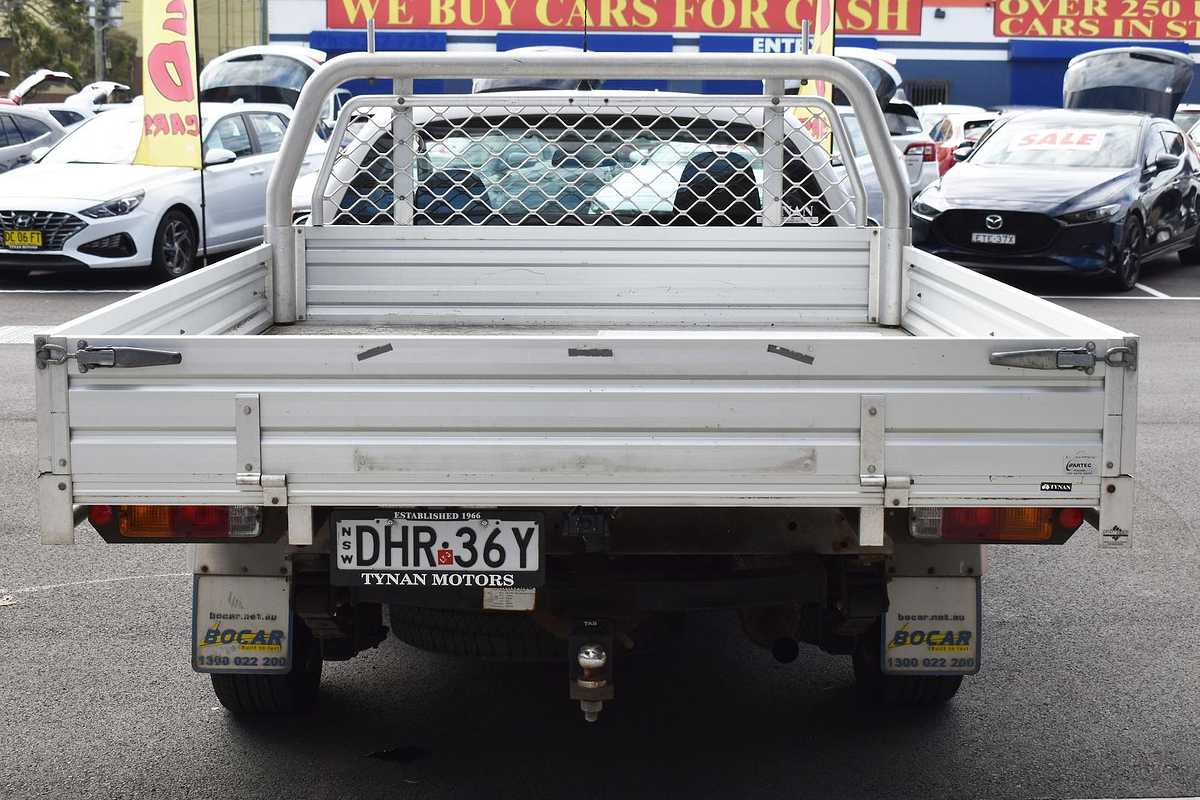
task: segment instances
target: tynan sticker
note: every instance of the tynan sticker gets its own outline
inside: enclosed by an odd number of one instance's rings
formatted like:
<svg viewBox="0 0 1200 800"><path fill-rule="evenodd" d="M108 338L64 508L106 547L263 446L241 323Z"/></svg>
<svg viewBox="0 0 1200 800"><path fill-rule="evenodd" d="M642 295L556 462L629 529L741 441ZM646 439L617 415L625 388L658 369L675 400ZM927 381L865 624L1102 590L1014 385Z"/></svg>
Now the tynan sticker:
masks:
<svg viewBox="0 0 1200 800"><path fill-rule="evenodd" d="M1068 482L1042 482L1039 489L1043 492L1071 492L1073 488L1073 484Z"/></svg>

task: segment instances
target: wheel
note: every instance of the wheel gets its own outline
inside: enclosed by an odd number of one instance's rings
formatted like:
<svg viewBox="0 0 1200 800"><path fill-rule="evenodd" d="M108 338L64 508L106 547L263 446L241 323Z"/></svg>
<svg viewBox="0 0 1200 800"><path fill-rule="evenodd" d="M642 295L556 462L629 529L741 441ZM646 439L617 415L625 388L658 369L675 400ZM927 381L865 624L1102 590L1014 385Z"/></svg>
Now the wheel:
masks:
<svg viewBox="0 0 1200 800"><path fill-rule="evenodd" d="M188 215L178 209L170 209L164 216L159 225L154 239L151 269L160 279L169 280L190 272L197 263L197 235L193 224Z"/></svg>
<svg viewBox="0 0 1200 800"><path fill-rule="evenodd" d="M566 642L536 624L528 614L511 612L502 613L451 609L423 608L393 605L389 610L392 631L401 641L426 651L449 655L513 662L565 662L567 650Z"/></svg>
<svg viewBox="0 0 1200 800"><path fill-rule="evenodd" d="M853 656L853 664L857 687L864 699L877 704L888 706L903 706L932 707L944 704L956 694L962 682L962 675L891 675L883 673L880 661L880 629L878 623L860 637Z"/></svg>
<svg viewBox="0 0 1200 800"><path fill-rule="evenodd" d="M306 710L316 703L319 693L322 664L320 646L306 626L297 618L293 617L293 665L290 673L275 675L241 675L215 674L211 675L213 689L220 703L234 714L271 714L294 713Z"/></svg>
<svg viewBox="0 0 1200 800"><path fill-rule="evenodd" d="M1179 256L1182 263L1189 264L1200 263L1200 228L1198 228L1190 246L1180 251ZM1192 218L1200 221L1200 198L1197 201L1197 209Z"/></svg>
<svg viewBox="0 0 1200 800"><path fill-rule="evenodd" d="M1121 291L1129 291L1133 289L1140 278L1141 261L1144 244L1144 228L1139 218L1130 215L1125 224L1125 232L1120 250L1115 255L1111 282L1114 288Z"/></svg>

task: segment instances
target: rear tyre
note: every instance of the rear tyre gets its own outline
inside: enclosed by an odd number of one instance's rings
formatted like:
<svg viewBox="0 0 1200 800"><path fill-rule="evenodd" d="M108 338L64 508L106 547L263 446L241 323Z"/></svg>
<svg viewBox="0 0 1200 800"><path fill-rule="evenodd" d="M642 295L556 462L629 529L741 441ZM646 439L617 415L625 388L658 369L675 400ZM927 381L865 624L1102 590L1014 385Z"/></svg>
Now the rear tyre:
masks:
<svg viewBox="0 0 1200 800"><path fill-rule="evenodd" d="M962 682L962 675L892 675L883 673L880 661L880 627L876 625L861 637L853 655L853 664L857 687L862 698L874 704L889 706L934 707L945 704L956 694Z"/></svg>
<svg viewBox="0 0 1200 800"><path fill-rule="evenodd" d="M1144 228L1139 218L1130 215L1125 225L1125 232L1120 249L1115 255L1112 275L1110 282L1114 289L1121 291L1131 291L1140 280L1140 272L1144 242Z"/></svg>
<svg viewBox="0 0 1200 800"><path fill-rule="evenodd" d="M1182 263L1189 264L1193 264L1200 263L1200 228L1198 228L1190 246L1180 251L1179 256ZM1194 219L1200 220L1200 198L1197 201L1197 209L1194 215Z"/></svg>
<svg viewBox="0 0 1200 800"><path fill-rule="evenodd" d="M392 605L389 610L392 631L398 639L420 649L440 654L509 662L560 662L565 660L567 649L566 642L537 625L529 615L524 613L502 613Z"/></svg>
<svg viewBox="0 0 1200 800"><path fill-rule="evenodd" d="M177 208L172 208L166 212L158 227L154 240L151 269L158 279L167 280L182 276L196 267L198 255L198 239L194 224L189 216Z"/></svg>
<svg viewBox="0 0 1200 800"><path fill-rule="evenodd" d="M216 674L211 675L213 689L220 703L233 714L281 714L301 712L313 706L318 699L322 666L320 646L303 622L293 616L293 665L290 673L275 675L238 675Z"/></svg>

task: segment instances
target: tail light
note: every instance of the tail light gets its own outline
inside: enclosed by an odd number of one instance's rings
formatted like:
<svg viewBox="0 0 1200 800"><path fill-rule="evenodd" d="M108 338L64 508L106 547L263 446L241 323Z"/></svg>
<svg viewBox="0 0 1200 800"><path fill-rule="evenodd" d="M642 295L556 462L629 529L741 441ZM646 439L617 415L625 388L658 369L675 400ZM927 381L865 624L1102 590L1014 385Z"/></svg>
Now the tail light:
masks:
<svg viewBox="0 0 1200 800"><path fill-rule="evenodd" d="M921 507L912 509L910 520L910 532L914 538L929 540L982 542L1025 542L1029 543L1063 541L1077 530L1084 521L1084 509L1073 508L1006 507Z"/></svg>
<svg viewBox="0 0 1200 800"><path fill-rule="evenodd" d="M921 155L922 162L932 162L937 160L936 145L931 142L916 142L908 145L905 151L905 156L916 155Z"/></svg>
<svg viewBox="0 0 1200 800"><path fill-rule="evenodd" d="M212 506L190 505L179 506L127 505L117 506L98 505L89 507L88 520L106 541L122 541L197 542L256 538L262 533L261 510L258 506Z"/></svg>

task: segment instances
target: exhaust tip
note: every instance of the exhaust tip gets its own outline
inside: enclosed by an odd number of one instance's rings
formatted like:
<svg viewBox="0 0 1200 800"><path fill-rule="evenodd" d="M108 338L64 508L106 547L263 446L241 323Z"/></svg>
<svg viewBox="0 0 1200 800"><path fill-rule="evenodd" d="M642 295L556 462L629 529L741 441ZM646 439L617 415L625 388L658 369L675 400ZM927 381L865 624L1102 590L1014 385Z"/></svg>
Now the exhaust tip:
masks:
<svg viewBox="0 0 1200 800"><path fill-rule="evenodd" d="M799 654L799 644L796 639L789 637L782 637L775 640L772 644L771 651L775 659L780 663L786 664L794 662L797 658Z"/></svg>

